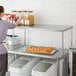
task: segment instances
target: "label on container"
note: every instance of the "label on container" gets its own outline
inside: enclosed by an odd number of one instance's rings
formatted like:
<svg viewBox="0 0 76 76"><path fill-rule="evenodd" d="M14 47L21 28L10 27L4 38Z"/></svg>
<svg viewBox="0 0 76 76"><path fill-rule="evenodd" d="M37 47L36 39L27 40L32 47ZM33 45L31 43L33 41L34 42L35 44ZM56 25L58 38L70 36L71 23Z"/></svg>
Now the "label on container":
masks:
<svg viewBox="0 0 76 76"><path fill-rule="evenodd" d="M28 25L29 25L29 20L25 20L25 24Z"/></svg>
<svg viewBox="0 0 76 76"><path fill-rule="evenodd" d="M15 23L15 20L12 22Z"/></svg>
<svg viewBox="0 0 76 76"><path fill-rule="evenodd" d="M11 21L10 19L10 23L13 23L12 19Z"/></svg>

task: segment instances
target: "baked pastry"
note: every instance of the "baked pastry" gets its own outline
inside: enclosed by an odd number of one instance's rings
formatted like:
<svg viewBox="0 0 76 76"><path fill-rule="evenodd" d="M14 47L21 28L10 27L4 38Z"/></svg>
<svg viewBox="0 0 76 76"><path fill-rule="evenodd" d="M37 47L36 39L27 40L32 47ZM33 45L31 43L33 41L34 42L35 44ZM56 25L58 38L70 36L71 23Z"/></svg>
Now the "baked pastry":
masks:
<svg viewBox="0 0 76 76"><path fill-rule="evenodd" d="M28 52L41 53L50 53L55 49L52 47L48 47L36 46L31 46L27 48L26 49L27 53Z"/></svg>

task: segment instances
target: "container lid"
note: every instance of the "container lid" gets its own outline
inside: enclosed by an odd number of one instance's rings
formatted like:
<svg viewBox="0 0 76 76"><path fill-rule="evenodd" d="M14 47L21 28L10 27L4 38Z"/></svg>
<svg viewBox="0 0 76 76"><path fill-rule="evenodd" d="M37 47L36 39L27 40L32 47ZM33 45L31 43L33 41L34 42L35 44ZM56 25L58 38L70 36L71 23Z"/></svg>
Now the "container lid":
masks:
<svg viewBox="0 0 76 76"><path fill-rule="evenodd" d="M12 17L7 17L10 19L12 19Z"/></svg>
<svg viewBox="0 0 76 76"><path fill-rule="evenodd" d="M3 14L7 16L11 14L8 13Z"/></svg>
<svg viewBox="0 0 76 76"><path fill-rule="evenodd" d="M10 66L14 68L20 69L24 67L23 66L27 64L29 61L30 60L18 59L17 60L13 62Z"/></svg>
<svg viewBox="0 0 76 76"><path fill-rule="evenodd" d="M16 19L16 16L13 14L11 14L9 18L10 19Z"/></svg>
<svg viewBox="0 0 76 76"><path fill-rule="evenodd" d="M29 13L33 13L33 11L28 11Z"/></svg>
<svg viewBox="0 0 76 76"><path fill-rule="evenodd" d="M28 11L24 11L22 12L26 12Z"/></svg>
<svg viewBox="0 0 76 76"><path fill-rule="evenodd" d="M9 17L9 19L16 19L16 17Z"/></svg>
<svg viewBox="0 0 76 76"><path fill-rule="evenodd" d="M19 37L16 35L5 35L8 37L12 37L10 38L15 37Z"/></svg>
<svg viewBox="0 0 76 76"><path fill-rule="evenodd" d="M52 65L52 63L49 63L41 61L42 62L40 62L34 67L33 71L42 72L46 72Z"/></svg>
<svg viewBox="0 0 76 76"><path fill-rule="evenodd" d="M16 19L16 17L12 17L12 19Z"/></svg>
<svg viewBox="0 0 76 76"><path fill-rule="evenodd" d="M14 12L18 12L15 10L11 11Z"/></svg>
<svg viewBox="0 0 76 76"><path fill-rule="evenodd" d="M23 11L16 11L21 13Z"/></svg>
<svg viewBox="0 0 76 76"><path fill-rule="evenodd" d="M10 15L13 17L15 17L15 15L13 14Z"/></svg>

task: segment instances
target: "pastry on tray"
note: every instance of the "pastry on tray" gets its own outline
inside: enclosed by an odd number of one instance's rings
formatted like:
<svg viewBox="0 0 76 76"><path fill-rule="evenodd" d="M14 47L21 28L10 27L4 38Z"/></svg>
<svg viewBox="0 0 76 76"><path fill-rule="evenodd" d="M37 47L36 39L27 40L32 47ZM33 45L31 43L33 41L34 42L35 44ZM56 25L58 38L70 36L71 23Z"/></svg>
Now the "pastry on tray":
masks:
<svg viewBox="0 0 76 76"><path fill-rule="evenodd" d="M28 46L30 47L26 48L26 52L30 52L37 53L43 53L47 54L48 52L48 54L52 52L54 49L53 47L48 47L36 46Z"/></svg>

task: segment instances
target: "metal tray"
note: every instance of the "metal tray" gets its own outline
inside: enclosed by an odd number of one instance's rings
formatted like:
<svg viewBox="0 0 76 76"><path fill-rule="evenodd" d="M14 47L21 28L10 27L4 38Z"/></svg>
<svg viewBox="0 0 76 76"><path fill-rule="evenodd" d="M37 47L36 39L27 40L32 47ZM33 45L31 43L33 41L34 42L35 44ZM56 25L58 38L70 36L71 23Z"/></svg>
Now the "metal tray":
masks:
<svg viewBox="0 0 76 76"><path fill-rule="evenodd" d="M48 53L44 53L32 52L27 52L26 49L26 48L30 47L28 45L25 49L25 52L29 53L37 54L41 54L50 55L55 54L58 50L58 48L54 48L54 50L52 52Z"/></svg>

